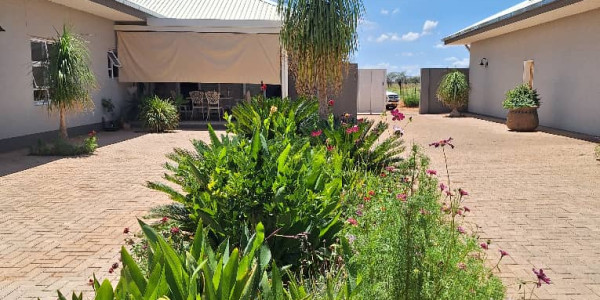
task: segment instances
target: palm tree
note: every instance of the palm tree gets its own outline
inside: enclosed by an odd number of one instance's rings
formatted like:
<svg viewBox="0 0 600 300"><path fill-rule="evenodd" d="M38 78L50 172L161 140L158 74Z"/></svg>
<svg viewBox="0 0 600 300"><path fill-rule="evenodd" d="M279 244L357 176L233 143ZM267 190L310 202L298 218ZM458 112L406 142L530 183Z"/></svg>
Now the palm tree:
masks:
<svg viewBox="0 0 600 300"><path fill-rule="evenodd" d="M50 49L49 65L50 101L48 107L49 111L58 110L60 122L59 127L60 137L64 139L68 138L66 122L66 113L69 111L80 111L93 105L90 92L97 87L95 76L89 65L90 63L89 51L84 40L65 25L61 34L57 32L58 36Z"/></svg>
<svg viewBox="0 0 600 300"><path fill-rule="evenodd" d="M305 95L317 95L319 99L319 113L322 118L326 118L328 114L327 97L329 92L337 93L341 87L343 76L347 68L350 56L357 50L358 42L357 27L364 11L362 0L278 0L278 12L283 18L283 25L280 35L280 39L290 59L290 69L295 77L298 93Z"/></svg>

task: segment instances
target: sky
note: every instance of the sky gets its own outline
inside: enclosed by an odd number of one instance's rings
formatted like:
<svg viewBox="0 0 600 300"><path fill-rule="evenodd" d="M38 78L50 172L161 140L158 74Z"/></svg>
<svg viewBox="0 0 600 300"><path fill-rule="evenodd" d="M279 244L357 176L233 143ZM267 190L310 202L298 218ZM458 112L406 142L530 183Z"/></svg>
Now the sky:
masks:
<svg viewBox="0 0 600 300"><path fill-rule="evenodd" d="M389 72L404 72L412 76L420 74L420 69L427 67L469 67L469 52L464 46L443 46L441 39L475 23L523 1L524 0L363 0L366 12L358 30L359 36L359 49L352 59L363 69L372 68L385 69Z"/></svg>

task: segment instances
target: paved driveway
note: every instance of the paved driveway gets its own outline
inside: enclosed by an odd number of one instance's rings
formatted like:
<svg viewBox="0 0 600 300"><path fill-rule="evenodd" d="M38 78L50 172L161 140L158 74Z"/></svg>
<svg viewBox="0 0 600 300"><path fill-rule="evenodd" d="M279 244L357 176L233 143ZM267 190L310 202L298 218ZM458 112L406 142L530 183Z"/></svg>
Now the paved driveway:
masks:
<svg viewBox="0 0 600 300"><path fill-rule="evenodd" d="M118 251L124 242L123 227L138 228L136 218L144 215L150 207L170 201L164 194L148 189L144 185L147 180L159 180L164 172L162 166L167 160L164 155L168 153L175 147L191 148L190 139L209 138L206 132L182 131L164 134L142 134L122 131L114 133L101 133L99 137L101 142L113 144L100 148L92 157L56 159L24 156L23 152L0 154L0 226L0 299L31 298L56 299L56 288L65 292L91 290L86 283L94 272L98 278L111 278L108 273L109 266L118 261Z"/></svg>
<svg viewBox="0 0 600 300"><path fill-rule="evenodd" d="M456 149L448 151L449 166L454 188L462 187L471 193L467 205L473 210L467 220L480 226L479 230L482 240L492 239L492 246L489 251L495 264L499 247L511 254L501 263L502 276L510 294L515 294L518 278L531 280L535 279L532 268L543 268L554 283L539 289L536 294L542 299L600 299L600 163L593 159L594 143L542 132L528 133L509 132L503 124L472 118L451 119L438 115L415 115L413 123L407 127L406 142L426 145L436 140L454 137ZM426 151L432 159L432 166L444 174L442 150L426 147Z"/></svg>

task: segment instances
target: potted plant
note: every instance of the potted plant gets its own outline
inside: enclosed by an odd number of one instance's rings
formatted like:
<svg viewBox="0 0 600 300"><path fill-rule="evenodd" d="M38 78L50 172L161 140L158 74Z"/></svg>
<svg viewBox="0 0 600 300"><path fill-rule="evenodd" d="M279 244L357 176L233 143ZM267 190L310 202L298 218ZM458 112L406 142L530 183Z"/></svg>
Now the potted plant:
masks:
<svg viewBox="0 0 600 300"><path fill-rule="evenodd" d="M452 109L452 110L448 117L460 117L461 115L458 110L458 109L467 105L470 87L465 74L457 70L455 70L445 75L441 81L437 91L437 98L446 106Z"/></svg>
<svg viewBox="0 0 600 300"><path fill-rule="evenodd" d="M120 126L119 122L116 121L114 117L114 113L115 107L111 99L105 99L103 98L101 102L103 108L104 114L102 118L102 125L104 130L107 131L114 131L118 130Z"/></svg>
<svg viewBox="0 0 600 300"><path fill-rule="evenodd" d="M506 93L506 98L503 103L503 107L509 110L506 125L511 130L524 132L533 131L539 126L539 120L537 110L540 105L540 99L537 91L527 84L521 84Z"/></svg>

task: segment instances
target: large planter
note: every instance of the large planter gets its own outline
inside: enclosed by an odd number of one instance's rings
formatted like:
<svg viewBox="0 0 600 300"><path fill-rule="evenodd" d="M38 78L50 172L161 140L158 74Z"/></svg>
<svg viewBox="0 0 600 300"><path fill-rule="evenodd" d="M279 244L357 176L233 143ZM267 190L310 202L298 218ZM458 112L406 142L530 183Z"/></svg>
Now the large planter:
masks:
<svg viewBox="0 0 600 300"><path fill-rule="evenodd" d="M527 132L534 131L539 125L539 120L537 111L537 107L523 107L525 108L510 109L508 113L506 125L510 130L522 132Z"/></svg>

